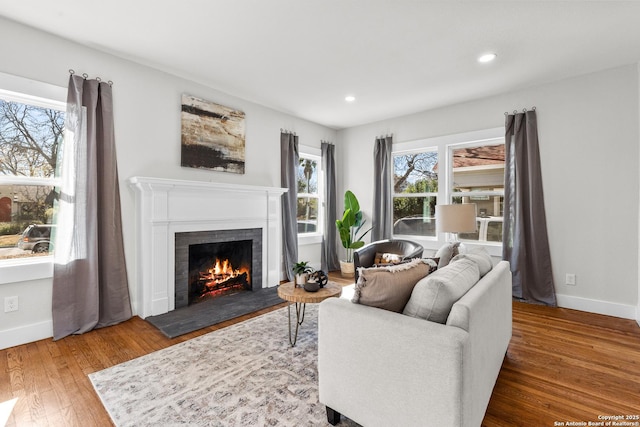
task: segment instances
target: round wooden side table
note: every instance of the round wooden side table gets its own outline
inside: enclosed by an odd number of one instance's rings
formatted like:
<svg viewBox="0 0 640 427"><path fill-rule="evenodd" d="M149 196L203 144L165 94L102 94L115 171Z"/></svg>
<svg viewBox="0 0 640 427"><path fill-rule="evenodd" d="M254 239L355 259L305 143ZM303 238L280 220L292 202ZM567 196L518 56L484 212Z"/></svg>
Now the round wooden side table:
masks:
<svg viewBox="0 0 640 427"><path fill-rule="evenodd" d="M277 292L279 297L284 300L289 302L288 306L289 332L289 342L292 347L296 345L299 326L303 323L304 319L305 309L307 303L319 303L328 298L333 297L339 297L342 292L342 286L330 281L316 292L309 292L300 287L296 287L294 282L289 282L279 285ZM291 312L291 303L295 303L296 317L296 322L295 331L292 338Z"/></svg>

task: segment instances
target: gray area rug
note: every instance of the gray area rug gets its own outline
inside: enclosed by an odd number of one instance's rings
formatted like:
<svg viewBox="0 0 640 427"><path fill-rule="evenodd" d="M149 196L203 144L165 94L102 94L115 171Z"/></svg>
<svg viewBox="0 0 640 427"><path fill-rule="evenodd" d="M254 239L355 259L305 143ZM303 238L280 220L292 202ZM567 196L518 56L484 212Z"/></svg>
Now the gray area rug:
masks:
<svg viewBox="0 0 640 427"><path fill-rule="evenodd" d="M250 313L285 302L277 294L277 287L270 287L248 292L242 292L213 299L177 309L161 315L147 317L145 320L155 326L168 338L172 338Z"/></svg>
<svg viewBox="0 0 640 427"><path fill-rule="evenodd" d="M283 308L89 375L91 382L116 426L172 426L176 425L203 426L327 426L325 407L318 402L317 347L317 304L307 304L305 320L300 329L296 347L291 348L288 339L287 308ZM340 426L358 426L343 417Z"/></svg>

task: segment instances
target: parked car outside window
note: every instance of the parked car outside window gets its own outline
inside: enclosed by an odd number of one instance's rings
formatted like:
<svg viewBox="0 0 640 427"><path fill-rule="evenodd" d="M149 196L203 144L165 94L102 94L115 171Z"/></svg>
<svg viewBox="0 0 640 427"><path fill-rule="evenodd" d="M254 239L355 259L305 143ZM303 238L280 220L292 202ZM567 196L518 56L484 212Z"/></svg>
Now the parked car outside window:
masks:
<svg viewBox="0 0 640 427"><path fill-rule="evenodd" d="M34 253L42 253L49 252L54 247L50 241L51 237L51 232L54 226L50 224L30 224L23 232L16 246L23 250L30 250Z"/></svg>

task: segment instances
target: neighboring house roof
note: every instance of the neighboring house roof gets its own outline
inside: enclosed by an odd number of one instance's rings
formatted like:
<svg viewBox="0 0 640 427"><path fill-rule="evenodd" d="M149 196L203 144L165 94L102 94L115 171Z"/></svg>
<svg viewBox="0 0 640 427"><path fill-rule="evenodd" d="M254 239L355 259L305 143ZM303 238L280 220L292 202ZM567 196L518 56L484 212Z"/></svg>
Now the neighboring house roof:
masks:
<svg viewBox="0 0 640 427"><path fill-rule="evenodd" d="M505 158L505 148L504 143L500 145L476 147L472 148L463 148L454 150L454 168L476 166L483 166L495 164L504 164Z"/></svg>
<svg viewBox="0 0 640 427"><path fill-rule="evenodd" d="M504 143L500 145L475 147L471 148L465 148L455 149L454 152L453 166L454 168L481 166L494 165L503 165L505 160L505 148ZM438 164L436 164L433 169L434 171L438 171Z"/></svg>

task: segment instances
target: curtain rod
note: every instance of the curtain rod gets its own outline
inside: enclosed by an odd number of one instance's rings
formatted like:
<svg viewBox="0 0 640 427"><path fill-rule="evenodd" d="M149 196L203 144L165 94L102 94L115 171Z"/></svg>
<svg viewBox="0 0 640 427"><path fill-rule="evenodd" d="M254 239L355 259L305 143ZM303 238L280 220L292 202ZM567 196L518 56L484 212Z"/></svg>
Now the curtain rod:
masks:
<svg viewBox="0 0 640 427"><path fill-rule="evenodd" d="M530 109L533 111L537 110L536 109L536 107L534 106ZM525 108L523 108L522 112L525 113L527 112L527 109ZM518 113L517 109L516 111L515 109L513 112L514 115ZM505 112L504 115L507 116L510 114L507 112Z"/></svg>
<svg viewBox="0 0 640 427"><path fill-rule="evenodd" d="M83 72L82 76L85 80L89 77L88 74L84 73ZM74 73L76 72L72 69L69 69L69 73L72 75L76 74ZM110 80L106 82L110 85L108 86L113 86L113 81ZM97 77L94 79L100 83L102 81L100 77Z"/></svg>
<svg viewBox="0 0 640 427"><path fill-rule="evenodd" d="M292 135L296 136L296 133L294 131L290 131L286 129L280 128L281 133L288 134L294 134Z"/></svg>

